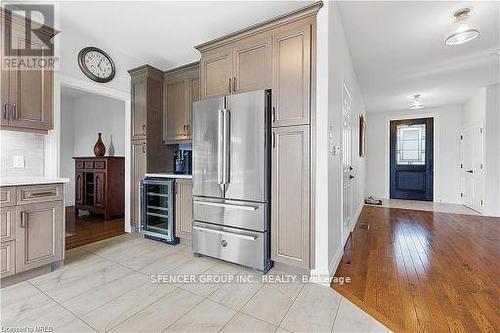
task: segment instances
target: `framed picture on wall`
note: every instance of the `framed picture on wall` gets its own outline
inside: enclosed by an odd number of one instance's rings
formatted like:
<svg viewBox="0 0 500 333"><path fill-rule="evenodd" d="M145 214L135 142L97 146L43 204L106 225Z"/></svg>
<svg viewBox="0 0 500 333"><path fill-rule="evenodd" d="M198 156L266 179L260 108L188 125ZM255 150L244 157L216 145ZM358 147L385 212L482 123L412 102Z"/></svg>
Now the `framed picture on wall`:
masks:
<svg viewBox="0 0 500 333"><path fill-rule="evenodd" d="M359 156L363 158L366 154L366 121L365 116L366 115L362 114L359 117Z"/></svg>

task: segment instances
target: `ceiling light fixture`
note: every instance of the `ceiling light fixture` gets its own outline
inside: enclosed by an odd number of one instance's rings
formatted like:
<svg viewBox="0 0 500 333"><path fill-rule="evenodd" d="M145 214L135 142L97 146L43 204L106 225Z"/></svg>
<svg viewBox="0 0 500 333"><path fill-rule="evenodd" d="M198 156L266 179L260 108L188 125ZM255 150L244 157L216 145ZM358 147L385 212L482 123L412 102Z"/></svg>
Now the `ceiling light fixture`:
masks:
<svg viewBox="0 0 500 333"><path fill-rule="evenodd" d="M411 97L409 108L413 110L418 109L424 108L424 107L421 96L420 94L416 94Z"/></svg>
<svg viewBox="0 0 500 333"><path fill-rule="evenodd" d="M458 10L454 13L455 23L457 27L453 33L447 37L445 41L446 45L452 46L456 45L460 45L477 38L480 34L479 30L470 27L467 23L469 19L471 12L471 8L463 8Z"/></svg>

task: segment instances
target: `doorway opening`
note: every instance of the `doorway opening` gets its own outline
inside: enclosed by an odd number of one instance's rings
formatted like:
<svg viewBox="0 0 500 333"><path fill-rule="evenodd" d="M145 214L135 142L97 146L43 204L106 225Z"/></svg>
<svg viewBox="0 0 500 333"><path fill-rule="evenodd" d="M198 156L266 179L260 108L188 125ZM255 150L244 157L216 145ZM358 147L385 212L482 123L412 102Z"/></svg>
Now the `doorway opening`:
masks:
<svg viewBox="0 0 500 333"><path fill-rule="evenodd" d="M71 87L61 86L61 120L60 175L70 179L65 191L66 237L66 249L72 248L120 235L125 232L124 216L125 212L125 125L125 101ZM100 154L105 149L104 156L97 157L95 153ZM100 138L102 144L98 144Z"/></svg>
<svg viewBox="0 0 500 333"><path fill-rule="evenodd" d="M390 122L390 199L399 199L429 201L433 201L434 153L433 155L434 139L434 118L420 118L414 119L394 120Z"/></svg>

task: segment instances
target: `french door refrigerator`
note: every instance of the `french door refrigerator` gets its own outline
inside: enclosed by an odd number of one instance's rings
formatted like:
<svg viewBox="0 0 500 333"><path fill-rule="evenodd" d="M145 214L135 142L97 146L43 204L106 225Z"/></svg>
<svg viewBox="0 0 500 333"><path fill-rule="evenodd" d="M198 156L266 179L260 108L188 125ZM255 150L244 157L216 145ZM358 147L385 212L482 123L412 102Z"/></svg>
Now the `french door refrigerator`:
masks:
<svg viewBox="0 0 500 333"><path fill-rule="evenodd" d="M260 90L199 101L193 104L193 129L192 138L193 160L193 225L192 244L194 253L213 257L254 268L265 272L271 267L270 252L270 112L271 90Z"/></svg>

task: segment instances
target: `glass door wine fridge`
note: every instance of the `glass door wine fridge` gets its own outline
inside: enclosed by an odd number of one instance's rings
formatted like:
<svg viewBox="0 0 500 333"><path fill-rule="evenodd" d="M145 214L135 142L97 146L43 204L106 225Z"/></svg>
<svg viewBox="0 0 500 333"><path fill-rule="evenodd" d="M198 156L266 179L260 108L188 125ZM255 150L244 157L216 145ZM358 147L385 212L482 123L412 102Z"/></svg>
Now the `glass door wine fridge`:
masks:
<svg viewBox="0 0 500 333"><path fill-rule="evenodd" d="M174 193L175 179L163 179L147 178L141 182L141 231L145 237L166 242L174 245L179 243L179 239L175 236L174 213Z"/></svg>

